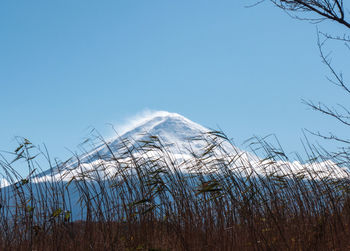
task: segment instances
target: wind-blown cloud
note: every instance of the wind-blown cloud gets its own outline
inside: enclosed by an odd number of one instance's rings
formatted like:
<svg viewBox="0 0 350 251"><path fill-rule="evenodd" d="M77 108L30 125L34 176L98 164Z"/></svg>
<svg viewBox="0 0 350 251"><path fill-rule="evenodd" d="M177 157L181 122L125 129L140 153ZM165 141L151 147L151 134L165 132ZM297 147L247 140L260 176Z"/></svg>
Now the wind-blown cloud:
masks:
<svg viewBox="0 0 350 251"><path fill-rule="evenodd" d="M156 111L148 109L146 109L142 111L133 116L129 117L128 117L121 123L113 126L118 135L122 135L127 132L130 131L146 122L151 119L158 116L166 116L171 114L175 114L177 113L172 113L165 111Z"/></svg>

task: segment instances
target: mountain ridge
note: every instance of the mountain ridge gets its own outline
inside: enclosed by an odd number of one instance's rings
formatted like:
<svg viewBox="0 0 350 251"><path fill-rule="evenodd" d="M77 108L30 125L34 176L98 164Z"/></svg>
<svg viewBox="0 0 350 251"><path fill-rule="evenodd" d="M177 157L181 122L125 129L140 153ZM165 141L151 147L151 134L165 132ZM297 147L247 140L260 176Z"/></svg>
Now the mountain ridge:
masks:
<svg viewBox="0 0 350 251"><path fill-rule="evenodd" d="M161 142L171 148L170 151L173 153L184 154L189 152L187 148L190 143L194 149L196 151L205 146L197 143L192 145L192 141L193 137L201 136L210 131L210 130L190 120L179 114L162 111L163 112L157 112L145 119L143 121L122 134L115 137L107 141L108 147L104 143L91 152L84 156L84 160L90 157L91 161L106 156L111 150L117 152L119 147L124 147L120 144L125 144L124 140L127 139L132 144L126 145L131 148L133 143L135 146L139 142L144 142L148 140L150 136L155 136L159 138ZM96 155L96 157L91 158L92 155Z"/></svg>
<svg viewBox="0 0 350 251"><path fill-rule="evenodd" d="M344 177L348 176L348 171L329 160L324 160L320 162L302 164L298 161L274 160L269 157L262 159L255 155L247 151L243 151L230 143L225 137L220 138L208 129L176 113L162 112L157 112L145 118L144 118L120 135L110 139L104 143L81 155L64 166L65 179L69 179L81 175L85 172L90 173L98 173L101 168L102 172L98 174L108 178L112 174L118 173L119 164L115 165L114 161L127 163L133 157L148 159L153 153L159 157L160 154L164 154L163 150L181 163L186 161L186 165L178 165L186 172L186 166L191 162L195 167L197 160L203 157L209 161L211 157L219 163L222 160L226 161L227 168L250 175L254 173L257 175L288 175L299 174L308 170L305 176L320 178L328 175L335 178ZM61 170L57 167L38 174L36 177L41 178L56 176L59 180L62 176ZM162 146L157 146L157 139Z"/></svg>

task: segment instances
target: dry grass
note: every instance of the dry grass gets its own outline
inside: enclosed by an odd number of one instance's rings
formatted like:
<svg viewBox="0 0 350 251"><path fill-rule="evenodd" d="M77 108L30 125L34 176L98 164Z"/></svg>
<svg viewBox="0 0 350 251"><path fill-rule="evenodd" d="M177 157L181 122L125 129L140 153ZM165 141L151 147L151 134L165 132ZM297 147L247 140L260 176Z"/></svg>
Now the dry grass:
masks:
<svg viewBox="0 0 350 251"><path fill-rule="evenodd" d="M69 180L53 182L49 180L37 182L35 174L39 172L41 164L36 159L42 156L50 166L61 167L59 173L66 175L62 170L67 163L51 163L48 155L41 152L35 159L37 149L27 140L21 141L19 148L15 152L16 160L10 162L3 158L0 163L6 176L14 185L2 189L0 195L0 250L350 250L350 187L349 176L338 179L325 176L312 175L307 179L302 174L284 175L280 172L263 175L254 171L249 160L237 154L229 154L221 147L220 142L227 140L225 135L215 132L202 154L194 153L192 158L181 162L176 162L171 152L155 137L151 137L149 142L139 142L138 148L124 147L123 151L112 157L107 162L87 173L83 171ZM277 151L264 141L258 144L268 157L262 163L279 168L278 161L286 161L286 156L280 149ZM30 175L22 178L15 170L14 164L19 161L24 161L28 166ZM347 163L348 154L344 152L331 159L335 162ZM112 167L119 172L106 179L101 174L101 170L107 171ZM314 150L309 157L314 159L326 156Z"/></svg>

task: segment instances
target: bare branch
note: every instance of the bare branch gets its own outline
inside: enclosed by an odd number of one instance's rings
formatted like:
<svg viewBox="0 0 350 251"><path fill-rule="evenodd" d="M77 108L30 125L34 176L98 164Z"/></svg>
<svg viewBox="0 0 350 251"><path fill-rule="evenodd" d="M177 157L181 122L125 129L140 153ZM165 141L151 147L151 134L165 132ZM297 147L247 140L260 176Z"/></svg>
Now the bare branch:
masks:
<svg viewBox="0 0 350 251"><path fill-rule="evenodd" d="M350 43L350 37L345 35L341 36L343 37L337 36L333 36L329 34L321 32L318 33L322 35L325 37L325 38L333 40L342 41L348 43Z"/></svg>
<svg viewBox="0 0 350 251"><path fill-rule="evenodd" d="M327 137L326 135L319 133L321 132L314 132L307 129L305 129L307 132L315 136L322 138L322 139L331 140L343 143L350 144L350 139L344 139L334 135L335 134L329 133L329 134Z"/></svg>
<svg viewBox="0 0 350 251"><path fill-rule="evenodd" d="M294 18L301 20L306 20L314 22L320 22L326 20L334 21L349 29L350 29L350 22L346 20L345 13L345 8L343 0L270 0L273 4ZM350 36L345 34L342 36L335 36L324 33L317 30L317 43L320 55L322 61L331 72L331 77L326 77L330 82L339 87L348 94L350 94L350 87L343 78L343 74L334 69L331 58L332 52L326 53L325 52L326 43L330 40L344 42L345 46L350 50ZM350 126L350 111L342 105L338 105L341 109L330 108L330 107L319 102L316 104L310 101L303 100L303 102L314 110L334 118L338 121L347 126ZM324 139L333 140L344 143L350 144L350 140L338 137L331 133L328 135L324 135L318 132L317 133L308 131L314 135ZM304 16L299 15L302 13L315 14L312 16L308 15ZM346 14L350 14L347 11Z"/></svg>
<svg viewBox="0 0 350 251"><path fill-rule="evenodd" d="M345 26L350 29L350 24L345 18L343 0L271 0L275 5L284 10L295 12L309 12L314 13L318 15L322 18L335 21Z"/></svg>
<svg viewBox="0 0 350 251"><path fill-rule="evenodd" d="M328 78L329 81L336 85L340 87L348 93L350 94L350 90L343 78L342 73L340 73L338 74L333 67L329 58L325 55L323 50L323 46L326 41L325 39L322 43L320 40L320 38L319 34L322 34L318 31L317 35L318 35L317 43L322 61L327 67L335 78L335 80ZM327 36L326 39L328 39Z"/></svg>
<svg viewBox="0 0 350 251"><path fill-rule="evenodd" d="M261 1L256 2L253 4L245 6L245 8L251 8L256 6L264 2L266 0L259 0Z"/></svg>
<svg viewBox="0 0 350 251"><path fill-rule="evenodd" d="M332 108L332 109L325 105L321 103L316 104L310 101L307 101L303 100L303 103L307 105L313 109L313 110L318 111L324 114L332 117L344 124L348 126L350 126L350 121L346 121L349 120L350 120L350 117L340 114L336 109Z"/></svg>

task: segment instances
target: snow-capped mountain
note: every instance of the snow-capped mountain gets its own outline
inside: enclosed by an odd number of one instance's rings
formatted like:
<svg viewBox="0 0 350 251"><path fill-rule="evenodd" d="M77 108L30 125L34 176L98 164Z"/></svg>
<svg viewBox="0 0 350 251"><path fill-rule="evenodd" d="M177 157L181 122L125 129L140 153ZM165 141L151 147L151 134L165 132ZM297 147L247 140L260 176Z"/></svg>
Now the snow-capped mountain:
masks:
<svg viewBox="0 0 350 251"><path fill-rule="evenodd" d="M176 113L162 111L155 112L128 127L122 134L112 138L91 150L79 156L78 160L74 159L66 164L65 169L69 170L69 174L65 175L66 178L74 176L78 172L95 170L96 166L109 164L115 157L119 158L119 161L123 161L123 153L127 149L134 150L133 154L138 155L143 155L147 145L155 145L158 143L165 147L167 152L171 154L175 159L188 159L192 157L192 154L199 154L204 151L210 142L213 143L215 136L210 135L210 130ZM242 151L221 139L220 144L227 151L235 154ZM62 174L62 170L55 168L55 170L47 170L36 177L46 177L53 174ZM110 168L109 172L113 172L114 168ZM142 152L137 152L138 148ZM153 151L148 151L149 154ZM129 152L126 158L128 158Z"/></svg>
<svg viewBox="0 0 350 251"><path fill-rule="evenodd" d="M176 113L162 112L156 112L131 125L119 136L112 138L89 151L68 162L63 166L54 168L46 171L36 176L36 181L41 181L49 179L60 179L69 180L89 173L95 176L107 178L113 176L117 173L121 163L128 163L132 162L131 156L146 159L153 156L160 157L161 153L157 146L157 142L163 145L161 148L166 150L185 172L188 166L194 166L198 165L198 158L194 156L202 156L208 152L216 156L205 156L205 159L209 164L205 167L214 170L219 165L217 161L222 161L224 158L228 167L244 176L245 172L248 176L253 173L259 175L288 175L301 174L307 177L349 177L349 172L346 168L342 168L338 166L330 160L303 164L297 161L291 162L278 160L273 162L268 158L262 159L251 153L243 151L229 143L224 137L218 137L208 129ZM220 146L218 150L215 146L218 142ZM186 165L180 164L186 161Z"/></svg>
<svg viewBox="0 0 350 251"><path fill-rule="evenodd" d="M196 183L200 179L212 179L230 177L239 180L248 180L252 177L262 179L269 177L270 180L274 178L287 183L286 179L303 180L311 179L315 180L330 179L348 179L350 175L349 170L339 166L330 160L324 160L302 164L296 160L292 162L285 160L270 158L262 158L233 146L224 136L217 132L208 129L176 113L162 112L156 112L132 124L118 136L112 138L88 151L37 175L32 175L9 184L7 180L0 180L1 191L12 200L8 204L16 205L17 201L41 201L42 195L51 200L50 189L61 195L55 203L64 204L63 201L70 201L72 207L71 211L74 219L84 219L88 210L81 204L84 199L89 201L91 207L106 209L104 205L100 205L100 195L106 196L103 202L109 202L108 196L116 196L118 202L120 193L127 197L131 196L130 202L143 200L137 189L141 183L148 187L157 183L162 176L161 182L173 182L172 185L176 185L177 179L186 180L188 176L192 177L189 184L196 190ZM30 200L24 200L19 196L15 196L22 187L30 190L23 191ZM155 191L156 187L152 187L150 191ZM176 200L174 196L169 200ZM16 206L10 206L11 210Z"/></svg>
<svg viewBox="0 0 350 251"><path fill-rule="evenodd" d="M130 148L133 146L136 148L141 145L149 141L150 141L150 136L158 138L168 149L173 154L187 154L190 146L195 151L201 149L205 146L205 143L200 141L194 141L194 138L202 136L210 130L176 113L162 112L156 112L132 127L121 135L111 139L107 142L109 147L105 144L100 145L94 150L86 154L83 158L83 162L90 162L100 158L105 159L111 156L111 149L113 152L117 152L122 148L126 146Z"/></svg>

